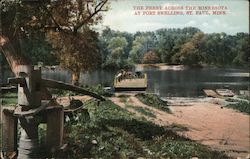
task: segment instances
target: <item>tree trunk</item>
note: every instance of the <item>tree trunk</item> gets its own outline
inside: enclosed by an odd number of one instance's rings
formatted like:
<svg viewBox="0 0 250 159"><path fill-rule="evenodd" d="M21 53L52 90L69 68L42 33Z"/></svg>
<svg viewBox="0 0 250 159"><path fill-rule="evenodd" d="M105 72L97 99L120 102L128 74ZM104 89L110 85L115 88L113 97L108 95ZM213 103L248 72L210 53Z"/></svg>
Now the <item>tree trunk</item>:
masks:
<svg viewBox="0 0 250 159"><path fill-rule="evenodd" d="M0 50L4 55L13 73L17 76L18 76L18 66L21 65L29 65L29 62L21 55L17 53L11 44L8 38L3 36L4 35L0 35Z"/></svg>
<svg viewBox="0 0 250 159"><path fill-rule="evenodd" d="M74 85L78 86L79 85L80 71L73 71L72 74L72 85Z"/></svg>

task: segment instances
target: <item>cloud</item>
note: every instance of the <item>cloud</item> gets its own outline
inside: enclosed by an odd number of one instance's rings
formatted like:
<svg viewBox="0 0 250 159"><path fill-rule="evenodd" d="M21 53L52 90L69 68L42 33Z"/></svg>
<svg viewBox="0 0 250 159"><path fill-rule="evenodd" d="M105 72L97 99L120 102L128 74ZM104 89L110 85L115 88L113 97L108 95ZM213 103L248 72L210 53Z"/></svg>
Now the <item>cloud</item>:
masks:
<svg viewBox="0 0 250 159"><path fill-rule="evenodd" d="M208 27L210 25L206 22L205 22L203 23L202 24L203 27Z"/></svg>
<svg viewBox="0 0 250 159"><path fill-rule="evenodd" d="M184 25L188 26L192 26L197 25L197 22L193 20L190 21Z"/></svg>
<svg viewBox="0 0 250 159"><path fill-rule="evenodd" d="M134 32L139 31L151 31L156 30L162 28L183 28L189 26L196 27L200 29L206 33L221 32L225 32L230 34L234 34L238 32L249 32L249 14L246 7L241 3L231 2L233 3L225 2L225 1L219 3L222 5L227 5L229 14L223 16L207 15L197 16L199 15L187 16L188 15L180 16L173 16L168 15L164 16L139 16L133 15L133 6L138 5L147 6L145 5L158 6L174 6L197 5L208 5L207 3L199 2L193 3L187 1L173 2L153 1L155 2L143 0L137 1L123 1L118 1L111 6L112 9L108 11L104 17L103 25L108 26L112 29L122 31Z"/></svg>

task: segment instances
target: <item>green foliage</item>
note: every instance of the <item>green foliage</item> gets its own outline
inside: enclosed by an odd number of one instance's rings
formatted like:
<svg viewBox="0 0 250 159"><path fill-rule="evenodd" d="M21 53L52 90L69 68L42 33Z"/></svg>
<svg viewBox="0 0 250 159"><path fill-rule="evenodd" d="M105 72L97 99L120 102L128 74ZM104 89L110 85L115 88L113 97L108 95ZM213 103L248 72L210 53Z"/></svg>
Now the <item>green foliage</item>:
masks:
<svg viewBox="0 0 250 159"><path fill-rule="evenodd" d="M237 97L240 99L242 99L250 101L250 97L248 96L244 96L242 95Z"/></svg>
<svg viewBox="0 0 250 159"><path fill-rule="evenodd" d="M226 107L234 109L247 114L250 115L250 105L249 101L245 101L241 100L242 101L236 102L238 103L228 104Z"/></svg>
<svg viewBox="0 0 250 159"><path fill-rule="evenodd" d="M112 54L113 50L113 49L120 48L121 48L123 52L122 52L121 56L124 52L125 47L128 45L127 39L126 41L126 38L122 37L114 37L110 39L108 47L111 51Z"/></svg>
<svg viewBox="0 0 250 159"><path fill-rule="evenodd" d="M28 37L24 38L21 40L20 41L22 48L23 55L32 63L30 64L37 65L38 62L42 62L46 65L57 65L58 63L58 61L52 52L53 48L52 48L51 44L46 41L46 37L39 35L36 37Z"/></svg>
<svg viewBox="0 0 250 159"><path fill-rule="evenodd" d="M192 38L192 37L195 33L200 32L200 30L196 28L190 27L186 27L188 28L178 29L174 29L176 28L170 29L160 29L156 31L157 41L156 50L159 55L160 55L161 59L162 62L169 63L174 63L178 62L178 59L173 55L178 54L183 44L187 42L188 40Z"/></svg>
<svg viewBox="0 0 250 159"><path fill-rule="evenodd" d="M135 96L140 100L140 101L149 106L162 110L169 113L170 111L168 107L168 106L167 102L162 100L158 95L154 94L148 94L140 93Z"/></svg>
<svg viewBox="0 0 250 159"><path fill-rule="evenodd" d="M216 159L225 158L230 158L219 152L215 151L208 150L207 147L191 141L182 141L178 140L164 139L164 137L159 140L155 143L162 146L153 146L153 147L152 153L155 153L157 155L154 157L159 158L184 158L193 158L191 157L206 158Z"/></svg>
<svg viewBox="0 0 250 159"><path fill-rule="evenodd" d="M154 36L155 36L153 32L148 32L144 34L143 34L140 36L136 36L134 42L133 40L133 45L129 56L132 62L137 63L141 63L143 58L144 54L150 50L152 50L155 46Z"/></svg>
<svg viewBox="0 0 250 159"><path fill-rule="evenodd" d="M126 124L125 126L126 121L132 122L131 115L124 110L116 106L110 101L105 101L107 102L102 103L100 107L97 107L93 105L89 105L88 109L89 109L91 120L91 122L87 123L80 123L73 125L69 124L67 128L71 130L69 135L66 140L70 143L71 148L68 153L71 157L80 158L84 157L105 158L111 158L134 157L139 156L142 152L142 148L141 144L139 140L134 138L133 134L128 133L125 127L123 130L119 123L123 123L126 128Z"/></svg>
<svg viewBox="0 0 250 159"><path fill-rule="evenodd" d="M91 86L84 86L84 89L85 87L88 91L93 92L99 95L109 97L113 95L105 90L104 91L104 87L100 84L97 85Z"/></svg>
<svg viewBox="0 0 250 159"><path fill-rule="evenodd" d="M239 102L241 100L234 98L226 98L225 101L230 102Z"/></svg>
<svg viewBox="0 0 250 159"><path fill-rule="evenodd" d="M8 94L3 94L2 99L2 104L5 105L16 105L17 103L17 94L15 93L6 93Z"/></svg>
<svg viewBox="0 0 250 159"><path fill-rule="evenodd" d="M47 125L45 124L39 124L38 129L38 135L41 146L42 145L46 144L46 133Z"/></svg>
<svg viewBox="0 0 250 159"><path fill-rule="evenodd" d="M70 34L72 35L70 35L63 33L54 32L50 32L50 33L46 35L52 45L53 49L53 52L59 61L61 66L67 68L73 72L74 73L79 73L80 71L87 72L85 71L90 71L96 68L97 68L98 64L100 64L100 57L99 53L97 49L97 34L96 32L91 30L88 26L81 30L83 31L76 34L78 35Z"/></svg>
<svg viewBox="0 0 250 159"><path fill-rule="evenodd" d="M123 37L127 39L128 44L125 50L125 56L122 57L123 61L127 60L131 62L130 64L137 63L141 63L145 53L150 50L156 53L157 57L161 59L158 61L170 64L200 65L206 64L210 65L223 66L229 66L233 65L242 66L247 66L249 48L248 44L249 38L249 34L245 33L239 33L235 35L228 35L224 33L220 33L206 34L202 33L199 29L192 27L189 27L181 29L160 29L156 31L152 32L138 32L132 35L125 32L120 32L114 31L108 28L105 29L102 34L99 38L99 40L103 62L105 67L109 66L115 68L113 67L123 68L122 62L118 67L115 60L108 60L111 54L110 49L108 52L108 42L114 37ZM128 63L124 63L125 65Z"/></svg>
<svg viewBox="0 0 250 159"><path fill-rule="evenodd" d="M101 12L108 9L107 0L79 1L39 1L34 2L20 1L19 0L12 3L4 2L4 7L1 7L1 20L3 19L1 31L8 37L14 46L16 52L28 55L30 56L30 52L34 57L37 53L48 54L53 53L60 63L60 65L67 68L72 71L72 83L77 85L80 74L80 71L88 71L97 67L100 62L100 58L97 43L97 32L94 31L92 27L102 21L102 16ZM39 57L30 60L36 61L45 60L44 63L48 60L52 60L56 63L53 59L49 59L46 55L44 59ZM45 46L47 39L48 43L50 47ZM42 38L38 40L33 41L37 37ZM43 41L44 46L39 43L37 43ZM31 44L35 45L32 47L28 46Z"/></svg>
<svg viewBox="0 0 250 159"><path fill-rule="evenodd" d="M130 96L125 94L121 94L121 95L116 96L119 97L120 101L124 103L127 103L128 99Z"/></svg>
<svg viewBox="0 0 250 159"><path fill-rule="evenodd" d="M120 99L120 102L126 103L128 98L126 97L120 97L119 101Z"/></svg>
<svg viewBox="0 0 250 159"><path fill-rule="evenodd" d="M91 121L87 122L81 122L82 114L78 114L78 121L73 123L70 120L66 122L66 127L65 142L69 144L69 146L66 152L66 156L73 158L136 158L140 157L151 158L164 158L168 157L179 158L190 158L194 156L201 158L228 158L222 153L212 151L206 147L182 137L178 135L169 129L156 125L142 118L136 117L132 114L116 105L110 101L105 101L99 106L92 104L86 106L89 112Z"/></svg>
<svg viewBox="0 0 250 159"><path fill-rule="evenodd" d="M91 92L93 92L99 95L105 96L109 97L113 95L111 94L105 90L104 89L102 85L100 84L92 86L84 85L86 86L80 86L83 88ZM53 95L60 96L71 96L80 95L82 94L66 90L58 89L51 89L49 90Z"/></svg>
<svg viewBox="0 0 250 159"><path fill-rule="evenodd" d="M237 56L233 59L233 63L237 65L249 65L248 61L250 49L249 44L249 34L248 36L246 35L242 38L240 38L237 42L237 52L238 50Z"/></svg>
<svg viewBox="0 0 250 159"><path fill-rule="evenodd" d="M104 69L108 69L117 70L126 68L130 70L133 66L133 65L128 59L128 55L132 45L133 39L133 35L129 33L125 32L114 31L107 27L102 32L101 36L99 36L98 43L99 50L101 54L102 58L102 66Z"/></svg>
<svg viewBox="0 0 250 159"><path fill-rule="evenodd" d="M132 105L128 103L128 97L130 97L126 95L123 95L119 96L120 103L121 102L123 102L125 104L126 108L130 108L133 109L141 114L146 116L149 117L156 118L156 117L153 111L147 108L144 108L137 106Z"/></svg>
<svg viewBox="0 0 250 159"><path fill-rule="evenodd" d="M156 118L155 114L152 112L153 111L147 108L144 108L140 107L127 104L126 105L127 108L131 108L135 110L143 115L154 118Z"/></svg>
<svg viewBox="0 0 250 159"><path fill-rule="evenodd" d="M180 52L175 55L176 56L180 57L178 58L181 64L192 66L193 65L199 65L202 60L202 57L204 45L204 34L201 32L199 32L195 34L190 41L184 44L181 48Z"/></svg>
<svg viewBox="0 0 250 159"><path fill-rule="evenodd" d="M152 51L148 51L150 52L145 53L143 58L142 63L147 64L153 64L161 62L160 61L160 59L156 53Z"/></svg>
<svg viewBox="0 0 250 159"><path fill-rule="evenodd" d="M186 127L185 126L173 123L173 124L170 125L166 128L171 130L174 131L186 131L190 130Z"/></svg>
<svg viewBox="0 0 250 159"><path fill-rule="evenodd" d="M121 37L117 36L110 39L108 43L108 49L110 53L107 58L106 61L105 65L106 67L115 68L120 68L126 65L128 62L125 57L125 51L128 44L128 43L125 37Z"/></svg>

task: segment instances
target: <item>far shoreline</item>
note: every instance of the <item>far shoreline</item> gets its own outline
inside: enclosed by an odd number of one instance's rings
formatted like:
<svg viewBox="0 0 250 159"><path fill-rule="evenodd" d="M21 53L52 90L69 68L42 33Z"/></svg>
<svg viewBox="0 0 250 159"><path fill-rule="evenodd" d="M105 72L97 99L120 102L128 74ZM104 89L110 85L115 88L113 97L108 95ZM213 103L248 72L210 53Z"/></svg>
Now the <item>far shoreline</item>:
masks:
<svg viewBox="0 0 250 159"><path fill-rule="evenodd" d="M134 65L136 70L141 71L148 68L151 69L155 69L164 71L165 70L169 70L180 71L188 69L199 69L208 68L212 68L217 69L215 68L228 69L241 69L245 70L250 68L246 66L245 67L243 66L239 67L235 66L223 66L207 65L190 66L187 65L177 64L159 63L156 63L154 64L136 64Z"/></svg>

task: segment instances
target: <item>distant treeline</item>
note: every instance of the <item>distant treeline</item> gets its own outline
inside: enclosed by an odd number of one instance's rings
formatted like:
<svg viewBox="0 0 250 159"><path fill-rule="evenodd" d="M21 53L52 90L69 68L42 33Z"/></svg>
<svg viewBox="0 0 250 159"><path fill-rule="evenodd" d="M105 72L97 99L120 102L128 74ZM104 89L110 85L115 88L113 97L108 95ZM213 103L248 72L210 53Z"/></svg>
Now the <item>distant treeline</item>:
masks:
<svg viewBox="0 0 250 159"><path fill-rule="evenodd" d="M119 68L136 63L156 63L181 64L192 66L210 65L221 66L246 66L248 63L249 51L250 53L249 44L249 33L238 33L235 35L228 35L225 33L220 33L206 34L197 28L191 27L180 29L160 29L155 31L145 32L137 32L132 34L125 32L114 31L109 28L106 28L99 37L99 46L102 57L102 63L103 67L114 68Z"/></svg>
<svg viewBox="0 0 250 159"><path fill-rule="evenodd" d="M109 28L104 29L98 36L98 48L102 61L99 67L112 69L119 68L130 67L138 63L157 63L182 64L192 66L210 65L221 66L238 66L242 67L247 66L250 51L249 46L249 33L238 33L235 35L228 35L225 33L218 33L206 34L197 28L191 27L180 29L160 29L155 31L145 32L137 32L133 34L126 32L113 31ZM38 62L42 62L46 65L55 65L59 64L57 58L52 54L53 49L42 34L40 37L33 38L32 40L26 39L22 40L26 42L21 43L21 48L23 53L33 64L37 64Z"/></svg>

